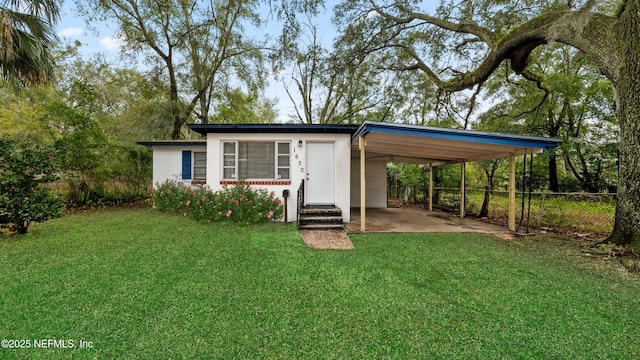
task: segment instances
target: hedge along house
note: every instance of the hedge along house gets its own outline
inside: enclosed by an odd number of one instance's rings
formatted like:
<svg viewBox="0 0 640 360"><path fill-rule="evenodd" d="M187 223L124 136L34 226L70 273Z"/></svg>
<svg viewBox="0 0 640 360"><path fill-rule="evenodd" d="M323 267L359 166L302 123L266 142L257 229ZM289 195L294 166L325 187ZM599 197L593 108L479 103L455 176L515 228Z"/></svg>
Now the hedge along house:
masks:
<svg viewBox="0 0 640 360"><path fill-rule="evenodd" d="M139 143L153 148L153 182L157 183L170 179L183 181L193 184L205 184L214 190L240 181L272 191L288 202L286 220L291 220L309 218L309 227L326 227L341 226L342 221L350 222L350 208L361 208L361 231L366 231L366 208L384 208L387 204L387 163L391 161L429 165L431 179L433 166L456 163L461 163L461 202L460 216L464 218L464 186L465 162L509 157L510 170L509 181L510 206L509 211L509 230L515 230L515 156L542 152L546 149L560 145L561 141L556 139L474 131L439 128L368 121L360 125L332 125L248 124L236 125L220 124L191 124L188 128L203 135L205 140L187 140L144 142ZM329 225L318 224L323 213Z"/></svg>

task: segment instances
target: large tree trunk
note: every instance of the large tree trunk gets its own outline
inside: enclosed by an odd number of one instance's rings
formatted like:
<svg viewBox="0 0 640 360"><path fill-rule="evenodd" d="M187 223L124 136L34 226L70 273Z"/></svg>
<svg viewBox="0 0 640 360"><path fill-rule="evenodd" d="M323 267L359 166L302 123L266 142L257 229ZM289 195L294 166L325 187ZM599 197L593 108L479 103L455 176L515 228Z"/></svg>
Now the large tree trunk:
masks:
<svg viewBox="0 0 640 360"><path fill-rule="evenodd" d="M183 123L181 115L177 80L174 68L172 64L171 58L170 56L165 59L165 63L167 64L167 70L169 74L169 78L170 82L169 86L169 90L171 106L171 115L173 120L173 124L172 139L180 139L181 134L181 130Z"/></svg>
<svg viewBox="0 0 640 360"><path fill-rule="evenodd" d="M485 188L484 197L481 209L479 214L478 217L488 217L488 213L490 201L491 193L492 189L488 184Z"/></svg>
<svg viewBox="0 0 640 360"><path fill-rule="evenodd" d="M180 138L182 133L181 130L183 122L181 118L180 113L179 107L177 103L172 103L172 112L173 124L172 139L176 140Z"/></svg>
<svg viewBox="0 0 640 360"><path fill-rule="evenodd" d="M618 103L617 109L620 125L618 198L613 233L607 240L616 244L630 244L636 253L640 252L640 108L640 0L627 0L620 14L616 30L624 60L619 80L615 86Z"/></svg>
<svg viewBox="0 0 640 360"><path fill-rule="evenodd" d="M485 187L484 197L482 205L480 212L478 216L481 217L488 217L489 206L491 198L491 194L493 193L494 183L494 178L496 171L498 167L498 163L497 160L493 160L491 169L484 169L485 175L486 175L487 183Z"/></svg>

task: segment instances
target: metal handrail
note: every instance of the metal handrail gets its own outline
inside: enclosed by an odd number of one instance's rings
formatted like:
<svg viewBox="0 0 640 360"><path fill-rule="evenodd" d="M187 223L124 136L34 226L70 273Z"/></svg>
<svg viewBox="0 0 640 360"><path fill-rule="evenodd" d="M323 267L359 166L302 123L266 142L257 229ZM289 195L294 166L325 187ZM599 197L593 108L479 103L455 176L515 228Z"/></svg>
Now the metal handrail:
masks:
<svg viewBox="0 0 640 360"><path fill-rule="evenodd" d="M304 185L305 181L303 178L298 189L297 196L297 213L296 217L298 224L299 222L299 217L301 209L304 205L304 199L305 201L304 194Z"/></svg>

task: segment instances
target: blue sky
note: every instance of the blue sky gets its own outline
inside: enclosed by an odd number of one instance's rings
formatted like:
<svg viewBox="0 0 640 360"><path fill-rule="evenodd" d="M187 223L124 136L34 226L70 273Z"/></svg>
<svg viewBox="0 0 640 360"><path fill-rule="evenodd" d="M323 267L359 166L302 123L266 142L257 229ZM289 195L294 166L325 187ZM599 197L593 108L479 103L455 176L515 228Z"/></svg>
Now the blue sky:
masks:
<svg viewBox="0 0 640 360"><path fill-rule="evenodd" d="M116 31L112 25L111 29L106 23L99 23L91 24L97 31L91 31L87 29L87 25L84 19L79 17L76 13L75 2L66 0L61 10L61 19L57 27L57 33L61 40L67 42L72 42L78 40L83 44L82 52L86 54L104 53L108 54L112 52L115 56L119 50L121 43L115 35Z"/></svg>
<svg viewBox="0 0 640 360"><path fill-rule="evenodd" d="M107 22L93 23L90 26L96 30L88 30L85 20L76 14L76 8L74 0L65 0L61 12L61 20L57 27L57 33L61 40L66 41L73 41L78 40L82 42L83 46L83 52L87 54L102 52L112 53L117 53L122 43L117 37L117 27ZM327 10L316 21L319 27L322 40L327 42L325 46L330 46L333 39L336 33L334 27L331 23L332 9L337 0L327 0ZM264 29L258 29L260 35L264 34Z"/></svg>

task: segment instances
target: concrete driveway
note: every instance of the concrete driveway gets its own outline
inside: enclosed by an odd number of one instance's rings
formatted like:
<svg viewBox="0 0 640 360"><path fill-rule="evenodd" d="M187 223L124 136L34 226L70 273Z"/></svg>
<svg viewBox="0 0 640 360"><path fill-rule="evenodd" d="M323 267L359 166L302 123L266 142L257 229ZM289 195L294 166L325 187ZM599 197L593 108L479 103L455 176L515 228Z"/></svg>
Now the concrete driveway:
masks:
<svg viewBox="0 0 640 360"><path fill-rule="evenodd" d="M366 216L366 232L467 232L497 234L503 235L510 234L509 230L506 228L486 223L469 218L461 219L456 215L449 213L434 211L430 212L420 208L404 207L399 208L385 208L367 209ZM345 228L348 233L360 233L360 210L356 208L351 210L351 222L345 224Z"/></svg>

